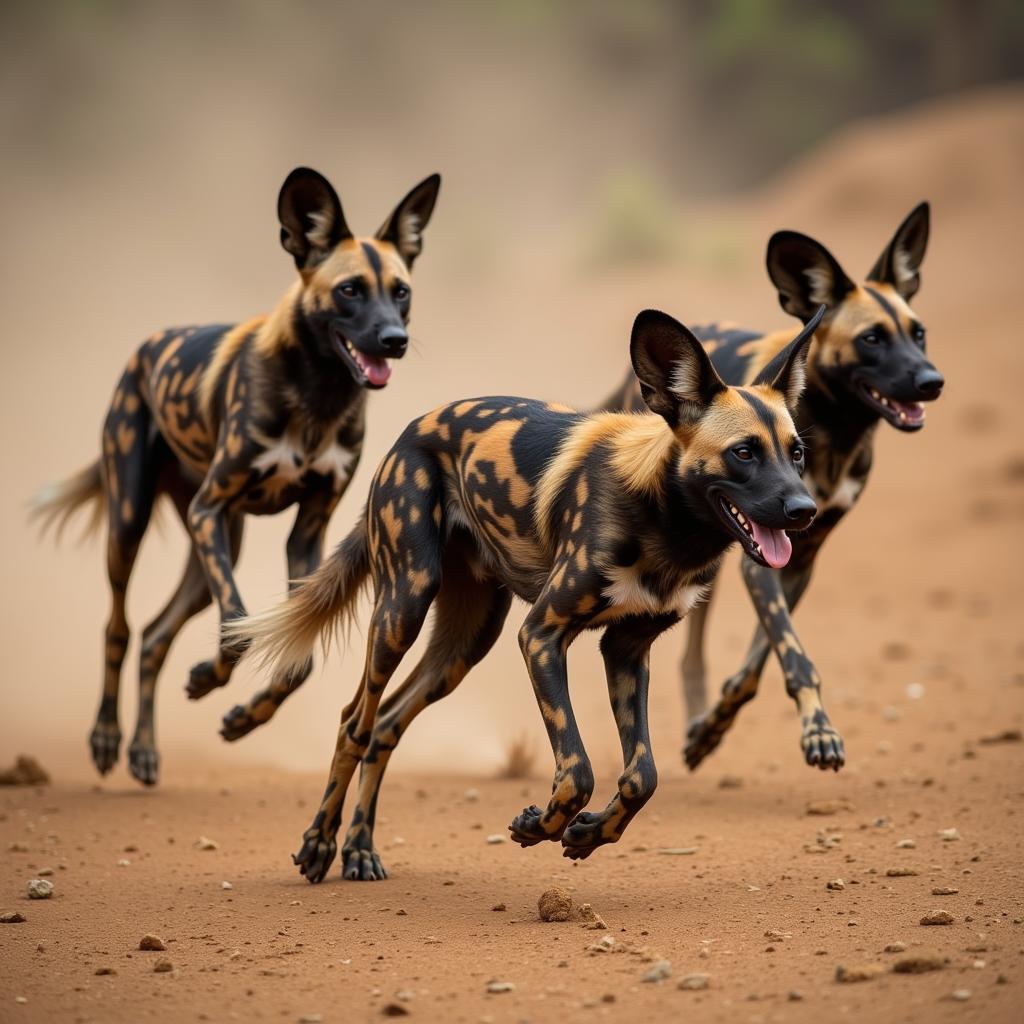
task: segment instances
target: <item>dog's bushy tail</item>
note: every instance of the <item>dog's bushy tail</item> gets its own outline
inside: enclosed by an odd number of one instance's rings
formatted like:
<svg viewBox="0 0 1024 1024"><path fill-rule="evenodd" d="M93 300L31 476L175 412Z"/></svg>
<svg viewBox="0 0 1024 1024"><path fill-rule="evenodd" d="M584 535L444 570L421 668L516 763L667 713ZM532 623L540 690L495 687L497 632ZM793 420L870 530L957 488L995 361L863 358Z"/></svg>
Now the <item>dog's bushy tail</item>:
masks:
<svg viewBox="0 0 1024 1024"><path fill-rule="evenodd" d="M104 492L100 460L99 459L68 479L45 486L32 500L30 506L30 517L40 520L42 533L54 529L58 541L70 519L78 510L89 508L89 518L81 539L85 538L98 530L102 522L104 506Z"/></svg>
<svg viewBox="0 0 1024 1024"><path fill-rule="evenodd" d="M359 524L337 547L331 556L313 573L301 581L284 602L265 611L235 620L224 627L225 638L248 648L246 657L255 658L258 664L269 669L276 679L296 674L309 660L318 639L328 648L332 639L352 618L358 597L370 574L370 556L365 514Z"/></svg>

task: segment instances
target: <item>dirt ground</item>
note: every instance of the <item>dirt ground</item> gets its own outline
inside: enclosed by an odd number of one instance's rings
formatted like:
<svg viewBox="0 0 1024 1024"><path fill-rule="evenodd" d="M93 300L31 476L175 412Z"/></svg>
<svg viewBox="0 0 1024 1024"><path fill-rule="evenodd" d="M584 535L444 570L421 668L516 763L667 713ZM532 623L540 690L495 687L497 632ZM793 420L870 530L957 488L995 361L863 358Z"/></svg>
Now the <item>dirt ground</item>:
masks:
<svg viewBox="0 0 1024 1024"><path fill-rule="evenodd" d="M231 749L215 739L219 715L255 684L250 672L198 707L181 696L188 664L205 654L215 630L209 616L182 636L161 688L162 785L143 792L120 769L100 784L92 777L84 741L97 699L103 604L99 550L36 545L13 502L3 505L4 564L15 581L2 595L7 659L0 746L5 761L21 750L38 755L57 777L52 787L0 790L0 913L23 913L25 923L0 925L0 1021L352 1020L405 1011L422 1020L533 1022L622 1016L720 1021L1011 1021L1024 981L1020 852L1024 835L1024 648L1020 529L1024 508L1020 259L1021 93L1006 89L853 128L755 195L679 214L679 230L700 253L739 253L725 264L709 257L620 272L582 272L568 240L510 237L499 262L471 266L455 197L449 243L439 220L417 276L416 356L373 405L368 455L331 531L344 534L381 452L411 415L456 396L510 391L587 404L610 390L623 372L628 325L637 308L659 305L692 322L724 316L764 328L785 322L760 268L765 237L782 226L819 236L852 271L867 269L903 215L922 197L933 200L934 232L916 305L948 387L919 437L879 429L875 469L862 503L829 543L796 626L824 678L825 702L846 743L848 767L825 776L802 765L796 720L774 668L720 750L692 776L680 764L679 634L660 642L653 655L652 731L662 786L621 843L574 867L554 849L488 843L526 803L543 802L549 762L529 685L509 636L456 696L423 716L398 754L383 794L378 835L391 878L384 883L303 882L289 860L320 796L338 710L352 689L352 662L335 658L262 733ZM172 305L223 317L216 288L190 273L185 226L126 305L112 304L83 337L70 331L101 300L101 271L83 264L59 304L47 284L14 267L5 287L24 292L11 317L66 341L59 375L45 345L7 351L3 437L40 422L30 445L4 446L4 478L19 495L93 457L96 429L119 362ZM593 641L580 641L571 663L574 699L599 779L595 803L611 792L617 772L615 736ZM712 680L735 670L753 621L730 565L711 626ZM254 609L280 593L284 522L253 528L242 588ZM135 604L159 605L184 548L171 526L147 545ZM604 917L607 929L538 921L537 898L557 884ZM921 954L942 958L941 970L838 983L835 973ZM267 303L281 280L236 270L225 293L244 313ZM530 779L497 782L494 770L521 732L539 750ZM71 234L108 227L99 190L93 207L62 204ZM29 902L25 885L50 867L54 898ZM21 218L54 213L28 185ZM167 952L140 952L138 939L151 931L166 940ZM690 973L711 975L706 991L677 988ZM831 816L808 815L811 801L843 801ZM263 229L252 236L253 266L265 267ZM922 927L922 915L946 909L951 925ZM171 268L186 274L175 295L162 295ZM243 193L269 211L262 179ZM662 959L672 970L661 982L642 979Z"/></svg>

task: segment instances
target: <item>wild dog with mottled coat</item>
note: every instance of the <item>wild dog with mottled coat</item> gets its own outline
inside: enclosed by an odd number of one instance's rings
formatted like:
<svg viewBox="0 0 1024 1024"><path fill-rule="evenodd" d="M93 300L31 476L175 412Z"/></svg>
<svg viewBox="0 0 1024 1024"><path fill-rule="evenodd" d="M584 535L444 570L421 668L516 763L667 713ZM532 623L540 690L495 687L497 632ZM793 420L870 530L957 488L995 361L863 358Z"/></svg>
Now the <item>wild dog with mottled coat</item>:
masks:
<svg viewBox="0 0 1024 1024"><path fill-rule="evenodd" d="M726 681L716 704L706 711L704 636L710 597L690 616L687 648L682 665L684 699L690 721L683 754L688 765L694 769L717 747L743 705L755 696L769 653L774 651L781 664L787 692L795 701L801 720L801 746L808 765L837 770L845 763L844 744L821 704L821 678L797 637L790 616L808 586L818 552L827 537L860 498L871 468L876 427L883 421L903 432L919 431L925 423L924 403L939 398L945 380L926 355L925 328L909 304L921 284L919 273L929 234L929 206L923 202L907 216L862 283L854 283L824 245L792 230L773 234L767 249L767 268L783 309L806 322L822 302L828 308L810 346L806 386L794 416L808 448L806 482L821 511L811 528L794 537L794 555L782 570L743 559L741 571L760 623L741 669ZM785 330L766 334L713 327L696 329L723 380L735 385L754 378L789 338ZM643 406L639 383L632 372L603 408L629 410Z"/></svg>
<svg viewBox="0 0 1024 1024"><path fill-rule="evenodd" d="M187 621L216 599L222 624L246 613L232 571L241 546L244 515L271 515L297 504L298 513L286 546L289 578L307 576L320 563L326 527L358 464L365 430L366 390L385 387L391 372L390 361L405 355L411 296L409 274L436 201L440 180L436 174L412 189L374 237L358 238L350 232L333 186L316 171L298 167L285 180L278 199L281 244L294 259L300 277L271 313L239 324L168 329L154 335L131 357L116 389L102 433L102 457L73 478L40 494L36 512L62 523L74 510L92 503L97 522L105 508L108 525L107 568L112 596L100 708L90 740L94 764L105 775L118 759L121 735L117 710L121 671L129 639L125 602L128 581L157 497L169 496L192 540L183 578L164 609L143 631L139 673L140 694L137 725L129 751L129 770L141 783L154 784L159 776L153 704L157 678L172 642ZM266 721L310 673L311 662L275 678L267 689L226 716L221 734L234 740ZM187 692L195 700L228 682L240 653L238 646L222 641L215 656L192 667Z"/></svg>
<svg viewBox="0 0 1024 1024"><path fill-rule="evenodd" d="M801 480L804 450L790 416L803 385L806 350L816 319L744 389L724 385L699 342L686 328L661 312L641 312L633 328L631 355L649 414L585 413L512 397L480 398L448 404L410 423L374 476L364 516L335 554L280 607L229 625L228 633L287 675L306 664L316 640L350 615L359 590L369 579L374 595L364 668L356 696L344 710L326 792L295 861L310 882L322 881L336 853L344 797L355 768L362 764L357 808L343 846L343 876L357 880L386 877L372 840L377 796L389 755L418 712L452 691L494 645L515 595L532 605L518 637L554 753L555 774L547 807L528 806L510 825L513 839L524 845L561 840L566 857L583 859L601 844L615 842L653 792L657 781L647 722L648 654L651 643L699 601L723 553L735 540L760 564L782 565L791 547L785 530L806 528L816 508ZM587 629L603 629L601 648L625 763L616 794L600 812L585 812L595 781L569 699L566 660L569 644ZM380 708L382 694L403 656L416 639L432 604L436 614L425 655L396 693ZM765 456L755 462L747 456L755 446Z"/></svg>

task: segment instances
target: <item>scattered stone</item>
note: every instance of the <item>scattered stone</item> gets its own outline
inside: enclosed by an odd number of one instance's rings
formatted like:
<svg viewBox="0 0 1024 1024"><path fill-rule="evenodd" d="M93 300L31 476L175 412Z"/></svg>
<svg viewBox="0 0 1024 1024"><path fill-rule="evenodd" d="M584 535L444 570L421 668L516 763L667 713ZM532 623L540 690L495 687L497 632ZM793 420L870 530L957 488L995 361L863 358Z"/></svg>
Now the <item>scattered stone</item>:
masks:
<svg viewBox="0 0 1024 1024"><path fill-rule="evenodd" d="M803 995L800 991L796 990L792 990L788 992L787 997L788 1001L793 1002L803 1001Z"/></svg>
<svg viewBox="0 0 1024 1024"><path fill-rule="evenodd" d="M464 793L464 799L469 802L475 802L479 800L480 796L479 790L475 788L469 788Z"/></svg>
<svg viewBox="0 0 1024 1024"><path fill-rule="evenodd" d="M322 1014L316 1013L307 1013L299 1016L298 1020L298 1024L322 1024L323 1018Z"/></svg>
<svg viewBox="0 0 1024 1024"><path fill-rule="evenodd" d="M94 974L97 976L112 976L117 974L116 969L110 966L102 966L95 969Z"/></svg>
<svg viewBox="0 0 1024 1024"><path fill-rule="evenodd" d="M18 912L7 912L0 915L0 923L5 924L11 924L24 923L26 920L25 916Z"/></svg>
<svg viewBox="0 0 1024 1024"><path fill-rule="evenodd" d="M908 867L894 867L886 869L885 873L887 877L911 877L916 876L920 873L916 869Z"/></svg>
<svg viewBox="0 0 1024 1024"><path fill-rule="evenodd" d="M117 862L117 866L122 867L126 867L131 865L131 861L127 859L119 859Z"/></svg>
<svg viewBox="0 0 1024 1024"><path fill-rule="evenodd" d="M660 855L677 856L687 856L697 854L699 847L671 847L669 848L663 848L657 851Z"/></svg>
<svg viewBox="0 0 1024 1024"><path fill-rule="evenodd" d="M708 973L692 973L683 977L679 982L677 987L682 990L697 991L709 988L711 977Z"/></svg>
<svg viewBox="0 0 1024 1024"><path fill-rule="evenodd" d="M166 951L166 946L164 940L155 934L147 933L140 939L138 948L143 951Z"/></svg>
<svg viewBox="0 0 1024 1024"><path fill-rule="evenodd" d="M889 953L899 953L903 952L907 949L907 945L903 942L897 941L888 944L885 946L883 951Z"/></svg>
<svg viewBox="0 0 1024 1024"><path fill-rule="evenodd" d="M554 887L545 891L540 897L538 903L540 917L542 921L551 922L556 921L560 922L569 920L572 912L572 898L568 891L560 887Z"/></svg>
<svg viewBox="0 0 1024 1024"><path fill-rule="evenodd" d="M865 964L848 968L842 965L836 966L835 977L836 981L842 983L852 983L868 981L884 973L885 967L880 964Z"/></svg>
<svg viewBox="0 0 1024 1024"><path fill-rule="evenodd" d="M491 909L495 912L504 912L507 908L505 903L501 902L494 905Z"/></svg>
<svg viewBox="0 0 1024 1024"><path fill-rule="evenodd" d="M895 844L896 848L901 849L915 849L917 844L915 840L907 838L899 841Z"/></svg>
<svg viewBox="0 0 1024 1024"><path fill-rule="evenodd" d="M924 684L915 682L907 685L906 692L908 699L915 700L919 700L923 698L926 692Z"/></svg>
<svg viewBox="0 0 1024 1024"><path fill-rule="evenodd" d="M404 989L396 992L396 999L402 1002L411 1002L415 997L415 991Z"/></svg>
<svg viewBox="0 0 1024 1024"><path fill-rule="evenodd" d="M583 903L579 909L579 915L585 927L590 930L607 930L607 925L602 917L594 911L591 904L587 903Z"/></svg>
<svg viewBox="0 0 1024 1024"><path fill-rule="evenodd" d="M8 850L9 852L20 853L30 852L28 845L17 841L9 843Z"/></svg>
<svg viewBox="0 0 1024 1024"><path fill-rule="evenodd" d="M586 948L588 952L597 953L602 953L611 952L615 947L615 939L610 935L605 935L596 943L590 945Z"/></svg>
<svg viewBox="0 0 1024 1024"><path fill-rule="evenodd" d="M764 931L764 937L773 942L779 942L792 937L792 933L788 932L783 932L772 929Z"/></svg>
<svg viewBox="0 0 1024 1024"><path fill-rule="evenodd" d="M381 1011L384 1016L391 1017L399 1017L411 1015L411 1010L400 1002L389 1002L383 1006Z"/></svg>
<svg viewBox="0 0 1024 1024"><path fill-rule="evenodd" d="M0 770L0 786L21 786L44 785L50 783L50 776L34 758L28 755L18 755L14 767Z"/></svg>
<svg viewBox="0 0 1024 1024"><path fill-rule="evenodd" d="M937 910L924 915L920 920L920 924L927 926L949 925L954 923L955 919L952 914L944 910Z"/></svg>
<svg viewBox="0 0 1024 1024"><path fill-rule="evenodd" d="M200 836L194 845L200 850L205 851L214 851L219 849L219 845L216 841L204 836Z"/></svg>
<svg viewBox="0 0 1024 1024"><path fill-rule="evenodd" d="M230 882L225 880L226 881L222 881L221 886L222 890L232 890L234 885Z"/></svg>
<svg viewBox="0 0 1024 1024"><path fill-rule="evenodd" d="M939 956L919 954L901 958L894 962L892 969L895 973L908 974L919 974L944 969L946 961Z"/></svg>
<svg viewBox="0 0 1024 1024"><path fill-rule="evenodd" d="M971 991L967 989L959 989L952 992L951 999L958 1001L968 1001L971 997Z"/></svg>
<svg viewBox="0 0 1024 1024"><path fill-rule="evenodd" d="M51 898L54 890L54 884L48 880L36 878L29 881L27 885L27 894L30 899L39 900Z"/></svg>
<svg viewBox="0 0 1024 1024"><path fill-rule="evenodd" d="M507 842L507 837L502 834L492 834L486 837L486 843L494 845Z"/></svg>
<svg viewBox="0 0 1024 1024"><path fill-rule="evenodd" d="M845 888L845 883L842 879L838 878L827 882L826 887L827 890L836 891L843 891Z"/></svg>
<svg viewBox="0 0 1024 1024"><path fill-rule="evenodd" d="M1024 734L1021 729L1011 729L998 733L980 738L978 742L982 744L988 745L1004 743L1020 743L1024 738Z"/></svg>
<svg viewBox="0 0 1024 1024"><path fill-rule="evenodd" d="M948 828L941 830L937 833L943 842L951 842L960 840L961 836L956 828Z"/></svg>
<svg viewBox="0 0 1024 1024"><path fill-rule="evenodd" d="M161 958L154 963L153 970L154 973L170 973L173 969L173 964L169 959Z"/></svg>
<svg viewBox="0 0 1024 1024"><path fill-rule="evenodd" d="M671 976L672 971L670 962L666 960L659 960L650 969L643 974L641 980L646 983L658 983L666 979Z"/></svg>
<svg viewBox="0 0 1024 1024"><path fill-rule="evenodd" d="M486 991L491 994L497 994L513 992L516 987L514 983L506 981L499 981L495 980L488 983L486 987Z"/></svg>
<svg viewBox="0 0 1024 1024"><path fill-rule="evenodd" d="M726 774L721 777L718 784L719 788L724 789L735 789L742 788L744 781L740 776Z"/></svg>
<svg viewBox="0 0 1024 1024"><path fill-rule="evenodd" d="M820 816L827 816L836 814L842 812L848 812L854 810L853 806L848 800L842 799L828 799L809 802L806 807L806 813L809 815Z"/></svg>
<svg viewBox="0 0 1024 1024"><path fill-rule="evenodd" d="M942 886L932 888L931 894L936 896L949 895L957 895L960 891L957 887Z"/></svg>
<svg viewBox="0 0 1024 1024"><path fill-rule="evenodd" d="M54 869L47 867L45 867L38 870L37 874L39 878L43 878L50 877L54 875Z"/></svg>

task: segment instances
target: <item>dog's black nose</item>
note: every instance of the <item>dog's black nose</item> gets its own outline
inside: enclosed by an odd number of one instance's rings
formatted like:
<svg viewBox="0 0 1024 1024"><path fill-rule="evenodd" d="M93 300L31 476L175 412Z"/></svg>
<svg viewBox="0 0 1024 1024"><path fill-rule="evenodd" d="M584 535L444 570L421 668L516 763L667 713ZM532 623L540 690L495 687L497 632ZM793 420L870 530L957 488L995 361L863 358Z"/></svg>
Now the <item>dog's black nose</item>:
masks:
<svg viewBox="0 0 1024 1024"><path fill-rule="evenodd" d="M922 397L932 399L938 397L944 387L944 378L940 372L933 367L929 367L919 371L915 376L914 383L917 390Z"/></svg>
<svg viewBox="0 0 1024 1024"><path fill-rule="evenodd" d="M808 494L786 498L783 503L783 510L787 519L794 523L794 526L801 528L810 524L817 512L816 504Z"/></svg>
<svg viewBox="0 0 1024 1024"><path fill-rule="evenodd" d="M408 336L404 329L397 327L385 327L379 332L378 337L379 343L390 356L399 356L404 354L408 343Z"/></svg>

